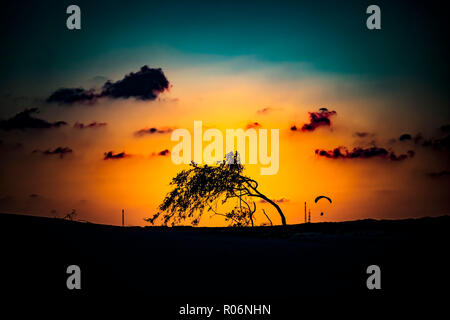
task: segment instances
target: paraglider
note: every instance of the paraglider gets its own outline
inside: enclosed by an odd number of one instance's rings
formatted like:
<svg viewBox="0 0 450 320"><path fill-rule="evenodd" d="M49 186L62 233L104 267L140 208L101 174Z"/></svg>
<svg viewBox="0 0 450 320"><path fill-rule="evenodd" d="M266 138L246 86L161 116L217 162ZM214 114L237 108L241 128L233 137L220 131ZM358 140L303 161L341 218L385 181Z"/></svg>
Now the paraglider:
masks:
<svg viewBox="0 0 450 320"><path fill-rule="evenodd" d="M331 204L332 202L332 201L329 197L325 196L319 196L315 198L315 203L317 203L320 199L324 198L327 199Z"/></svg>
<svg viewBox="0 0 450 320"><path fill-rule="evenodd" d="M326 199L331 203L332 203L332 201L329 197L325 196L319 196L315 198L315 203L316 203L321 199L323 198ZM323 216L323 212L321 212L320 215Z"/></svg>
<svg viewBox="0 0 450 320"><path fill-rule="evenodd" d="M307 217L307 213L306 202L305 203L305 223L311 222L311 212L309 209L309 213ZM320 199L324 198L328 200L331 204L332 202L331 198L330 198L326 196L321 195L321 196L316 197L314 202L317 203ZM320 216L322 216L325 214L322 212L320 212Z"/></svg>

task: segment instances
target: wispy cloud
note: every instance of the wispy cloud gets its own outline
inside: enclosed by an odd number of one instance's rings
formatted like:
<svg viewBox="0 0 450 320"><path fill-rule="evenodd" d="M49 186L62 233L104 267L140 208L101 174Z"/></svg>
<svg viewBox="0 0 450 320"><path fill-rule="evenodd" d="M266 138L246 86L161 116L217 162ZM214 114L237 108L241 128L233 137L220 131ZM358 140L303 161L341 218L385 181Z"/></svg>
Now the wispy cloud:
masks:
<svg viewBox="0 0 450 320"><path fill-rule="evenodd" d="M132 155L127 154L124 152L118 153L114 153L114 151L109 151L104 153L104 160L110 160L110 159L114 160L127 158L131 156Z"/></svg>
<svg viewBox="0 0 450 320"><path fill-rule="evenodd" d="M83 129L94 128L98 128L107 126L107 123L105 122L95 122L95 121L85 125L85 124L77 122L76 122L73 127L77 129Z"/></svg>
<svg viewBox="0 0 450 320"><path fill-rule="evenodd" d="M416 145L431 148L438 151L450 151L450 125L442 125L438 130L433 136L428 138L424 137L420 132L414 136L408 133L403 134L397 139L402 142L411 141Z"/></svg>
<svg viewBox="0 0 450 320"><path fill-rule="evenodd" d="M245 128L246 129L247 129L254 128L252 129L262 128L262 125L260 123L256 122L252 122L252 123L247 124Z"/></svg>
<svg viewBox="0 0 450 320"><path fill-rule="evenodd" d="M337 112L335 111L330 111L326 108L321 108L320 107L319 112L309 112L310 122L308 123L303 124L301 128L299 129L296 125L292 126L291 127L291 131L297 131L301 130L303 132L309 132L313 131L319 127L322 126L331 126L331 122L330 117L337 114Z"/></svg>
<svg viewBox="0 0 450 320"><path fill-rule="evenodd" d="M350 151L345 147L340 146L331 150L316 149L315 152L318 156L324 157L332 159L368 159L377 157L382 158L393 161L402 161L414 157L415 153L413 150L410 150L405 154L396 155L394 151L389 151L384 148L375 147L377 146L367 148L359 147L355 147Z"/></svg>
<svg viewBox="0 0 450 320"><path fill-rule="evenodd" d="M39 108L30 108L18 113L10 119L0 121L0 129L7 131L12 130L38 129L57 128L68 124L65 121L49 122L45 120L32 116L32 114L39 113Z"/></svg>
<svg viewBox="0 0 450 320"><path fill-rule="evenodd" d="M271 107L264 107L264 108L257 110L257 114L261 115L265 115L274 111L278 109Z"/></svg>
<svg viewBox="0 0 450 320"><path fill-rule="evenodd" d="M353 134L353 135L358 138L366 138L376 136L372 133L366 132L360 132L358 131Z"/></svg>
<svg viewBox="0 0 450 320"><path fill-rule="evenodd" d="M53 150L49 149L43 151L37 149L32 152L33 153L40 153L44 155L59 155L62 159L65 155L73 153L73 151L71 148L67 147L58 147L54 149Z"/></svg>
<svg viewBox="0 0 450 320"><path fill-rule="evenodd" d="M167 149L165 149L161 151L156 153L157 152L153 152L152 155L153 156L168 156L170 155L170 151Z"/></svg>
<svg viewBox="0 0 450 320"><path fill-rule="evenodd" d="M273 202L278 203L285 203L290 201L289 199L282 197L283 198L275 199L271 199ZM262 199L258 202L263 203L267 203L267 201L263 199Z"/></svg>
<svg viewBox="0 0 450 320"><path fill-rule="evenodd" d="M135 132L135 136L141 137L146 135L161 134L165 134L170 133L174 130L173 128L165 127L161 128L151 127L152 128L147 128L141 129Z"/></svg>

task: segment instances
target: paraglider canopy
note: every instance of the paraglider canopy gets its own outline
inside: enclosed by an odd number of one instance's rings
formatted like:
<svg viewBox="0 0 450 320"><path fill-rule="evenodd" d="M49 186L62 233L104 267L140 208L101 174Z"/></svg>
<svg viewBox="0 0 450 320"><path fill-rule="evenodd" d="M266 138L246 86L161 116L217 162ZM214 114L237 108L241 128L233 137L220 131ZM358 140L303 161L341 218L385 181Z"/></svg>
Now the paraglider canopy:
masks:
<svg viewBox="0 0 450 320"><path fill-rule="evenodd" d="M327 199L331 204L332 202L332 201L329 197L325 196L319 196L315 198L315 203L317 203L320 199L324 198Z"/></svg>

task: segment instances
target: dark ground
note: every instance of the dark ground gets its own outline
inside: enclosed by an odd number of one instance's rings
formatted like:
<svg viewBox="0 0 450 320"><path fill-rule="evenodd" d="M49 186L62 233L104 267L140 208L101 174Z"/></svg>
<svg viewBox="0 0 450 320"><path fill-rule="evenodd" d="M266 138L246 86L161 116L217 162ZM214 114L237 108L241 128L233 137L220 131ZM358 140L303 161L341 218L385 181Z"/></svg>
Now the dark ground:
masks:
<svg viewBox="0 0 450 320"><path fill-rule="evenodd" d="M368 297L376 295L386 297L412 296L416 298L438 296L448 288L448 254L450 216L402 220L366 220L336 223L317 223L284 227L231 228L151 227L119 227L20 215L0 214L1 242L1 290L10 297L36 296L47 297L79 295L92 297L110 295L138 295L156 303L168 297L176 297L187 303L193 299L262 299L294 299L313 296ZM69 291L66 287L66 267L72 264L81 266L82 290ZM373 263L381 267L381 290L368 290L366 286L366 268Z"/></svg>

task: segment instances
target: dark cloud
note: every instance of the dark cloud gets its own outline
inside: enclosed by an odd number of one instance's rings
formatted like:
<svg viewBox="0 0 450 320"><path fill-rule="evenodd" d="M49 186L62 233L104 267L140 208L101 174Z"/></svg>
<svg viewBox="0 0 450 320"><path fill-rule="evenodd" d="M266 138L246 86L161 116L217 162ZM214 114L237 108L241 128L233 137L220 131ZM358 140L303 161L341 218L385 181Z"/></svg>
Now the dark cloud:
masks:
<svg viewBox="0 0 450 320"><path fill-rule="evenodd" d="M76 122L73 127L79 129L96 128L107 126L107 123L105 122L95 122L95 121L88 124L86 124L86 125L82 123Z"/></svg>
<svg viewBox="0 0 450 320"><path fill-rule="evenodd" d="M57 128L68 124L63 121L51 122L31 116L35 113L39 113L39 110L36 108L30 108L18 113L10 119L0 121L0 129L7 131L12 130L38 129L42 129Z"/></svg>
<svg viewBox="0 0 450 320"><path fill-rule="evenodd" d="M100 92L96 92L93 88L88 90L81 88L63 88L59 89L50 95L46 101L50 103L53 102L64 104L83 103L88 102L95 103L98 98L108 97L113 99L122 98L135 98L141 100L155 100L158 95L169 88L169 82L160 68L150 68L145 65L140 70L135 73L131 72L122 79L115 82L109 80L105 82Z"/></svg>
<svg viewBox="0 0 450 320"><path fill-rule="evenodd" d="M399 141L401 141L412 140L412 136L409 134L403 134L399 137Z"/></svg>
<svg viewBox="0 0 450 320"><path fill-rule="evenodd" d="M147 128L141 129L135 132L135 135L140 137L145 135L158 134L165 134L170 133L174 130L171 128L166 127L157 129L159 128L151 127L153 128Z"/></svg>
<svg viewBox="0 0 450 320"><path fill-rule="evenodd" d="M413 139L414 143L417 145L428 148L431 148L438 151L449 151L450 149L450 135L441 135L436 137L428 138L424 138L419 132Z"/></svg>
<svg viewBox="0 0 450 320"><path fill-rule="evenodd" d="M427 173L427 177L428 176L431 178L439 178L446 177L450 175L450 171L446 170L442 170L444 171L435 172L431 172Z"/></svg>
<svg viewBox="0 0 450 320"><path fill-rule="evenodd" d="M422 139L422 140L418 142L424 147L429 147L435 150L442 151L449 151L450 149L450 135L448 135L443 137L438 137L427 139Z"/></svg>
<svg viewBox="0 0 450 320"><path fill-rule="evenodd" d="M157 153L153 152L155 153L152 153L152 156L168 156L170 155L170 151L168 149L164 149L166 150L163 150Z"/></svg>
<svg viewBox="0 0 450 320"><path fill-rule="evenodd" d="M40 153L44 155L59 155L62 159L65 155L70 154L74 151L73 150L67 147L58 147L52 150L50 149L48 149L44 151L39 150L35 150L31 153Z"/></svg>
<svg viewBox="0 0 450 320"><path fill-rule="evenodd" d="M373 137L374 135L374 134L367 132L355 132L354 135L355 136L359 138Z"/></svg>
<svg viewBox="0 0 450 320"><path fill-rule="evenodd" d="M412 150L408 150L406 154L401 154L397 156L394 152L391 152L389 155L389 159L393 161L401 161L405 160L409 158L413 158L415 156L415 152Z"/></svg>
<svg viewBox="0 0 450 320"><path fill-rule="evenodd" d="M70 104L78 102L94 102L99 96L93 89L87 90L81 88L60 88L50 95L46 100L47 103L56 102L66 104Z"/></svg>
<svg viewBox="0 0 450 320"><path fill-rule="evenodd" d="M282 197L284 198L276 199L271 199L273 202L278 203L285 203L290 201L289 199ZM263 203L267 203L267 201L263 199L262 199L258 202Z"/></svg>
<svg viewBox="0 0 450 320"><path fill-rule="evenodd" d="M115 159L123 159L129 157L130 157L130 155L125 153L126 152L116 153L116 155L113 151L109 151L104 153L104 160Z"/></svg>
<svg viewBox="0 0 450 320"><path fill-rule="evenodd" d="M159 156L168 156L170 153L171 152L167 149L164 150L158 153Z"/></svg>
<svg viewBox="0 0 450 320"><path fill-rule="evenodd" d="M132 72L124 77L123 79L116 82L107 81L103 87L102 96L106 96L114 98L127 98L134 97L143 100L155 100L158 94L169 88L169 83L161 68L156 69L150 68L145 65L138 72L134 73Z"/></svg>
<svg viewBox="0 0 450 320"><path fill-rule="evenodd" d="M275 109L271 107L267 107L257 110L257 114L259 114L264 115L269 113L270 112L274 111Z"/></svg>
<svg viewBox="0 0 450 320"><path fill-rule="evenodd" d="M257 122L255 122L247 124L245 128L248 129L252 128L254 129L258 128L262 128L262 125Z"/></svg>
<svg viewBox="0 0 450 320"><path fill-rule="evenodd" d="M450 135L449 133L450 129L450 125L444 125L439 128L434 136L429 138L424 137L420 132L414 136L408 134L404 134L399 137L398 141L405 141L409 140L413 141L415 145L422 146L422 147L431 148L438 151L450 151Z"/></svg>
<svg viewBox="0 0 450 320"><path fill-rule="evenodd" d="M331 122L330 117L337 114L337 112L335 111L330 111L326 108L321 108L320 107L319 112L309 112L310 122L305 124L301 127L301 131L306 132L310 132L321 126L331 126ZM299 130L295 125L291 127L291 131L295 131Z"/></svg>
<svg viewBox="0 0 450 320"><path fill-rule="evenodd" d="M358 158L363 159L367 159L377 157L383 158L394 161L401 161L410 158L414 157L415 153L411 150L406 153L408 154L402 154L398 156L393 152L388 151L384 148L380 148L375 146L368 148L356 147L351 151L344 147L338 147L332 150L315 149L315 153L319 156L334 159L340 159L338 158L347 159L356 159Z"/></svg>

